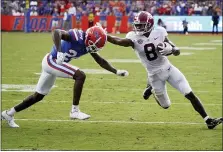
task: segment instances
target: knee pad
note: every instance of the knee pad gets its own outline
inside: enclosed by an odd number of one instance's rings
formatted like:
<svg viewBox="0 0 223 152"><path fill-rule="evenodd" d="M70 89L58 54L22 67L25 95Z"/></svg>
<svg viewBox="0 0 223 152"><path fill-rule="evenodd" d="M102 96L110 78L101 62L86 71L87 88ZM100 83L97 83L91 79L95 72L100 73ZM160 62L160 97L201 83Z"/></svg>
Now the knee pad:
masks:
<svg viewBox="0 0 223 152"><path fill-rule="evenodd" d="M155 97L158 103L162 108L166 109L170 107L171 103L168 96L163 93L155 93Z"/></svg>

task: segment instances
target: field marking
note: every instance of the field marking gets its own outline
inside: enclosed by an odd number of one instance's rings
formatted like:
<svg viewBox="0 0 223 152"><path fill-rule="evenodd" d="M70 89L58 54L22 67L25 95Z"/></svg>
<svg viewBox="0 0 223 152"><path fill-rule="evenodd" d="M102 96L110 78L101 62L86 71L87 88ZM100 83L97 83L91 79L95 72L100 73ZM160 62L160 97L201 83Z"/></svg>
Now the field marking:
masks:
<svg viewBox="0 0 223 152"><path fill-rule="evenodd" d="M210 42L218 43L222 43L223 41L221 40L211 40Z"/></svg>
<svg viewBox="0 0 223 152"><path fill-rule="evenodd" d="M222 44L220 43L195 43L192 45L200 45L198 46L202 45L203 46L204 45L217 46L217 45L222 46Z"/></svg>
<svg viewBox="0 0 223 152"><path fill-rule="evenodd" d="M7 91L8 92L34 92L36 87L36 85L29 85L25 84L23 85L7 84L2 84L2 86L1 91L3 92ZM128 90L133 91L142 91L145 89L143 88L136 88L132 89L131 87L131 89L127 88L95 88L97 89L93 88L84 88L84 90L103 91L130 91ZM222 93L222 91L215 91L199 90L201 91L196 91L194 92L205 93L215 92L218 93ZM62 88L55 86L53 88L57 87L57 90L69 90L73 88ZM167 89L167 91L174 92L178 90L172 89ZM18 90L19 89L21 90Z"/></svg>
<svg viewBox="0 0 223 152"><path fill-rule="evenodd" d="M139 92L143 91L143 87L142 89L134 89L118 88L120 89L116 88L99 88L95 89L89 88L84 88L84 90L93 91L112 91L110 90L115 91L141 91ZM35 89L31 90L33 89L25 90L15 90L11 89L7 90L8 89L3 89L0 91L5 92L35 92ZM200 93L222 93L222 91L211 91L201 90L199 91L195 91L193 92ZM57 88L57 90L67 91L68 90L72 90L72 88ZM174 92L178 90L172 90L170 89L166 91Z"/></svg>
<svg viewBox="0 0 223 152"><path fill-rule="evenodd" d="M108 59L109 62L114 63L140 63L142 62L138 59Z"/></svg>
<svg viewBox="0 0 223 152"><path fill-rule="evenodd" d="M1 84L1 91L11 91L26 92L32 92L36 90L36 85L26 84ZM52 88L58 87L54 85L53 86Z"/></svg>
<svg viewBox="0 0 223 152"><path fill-rule="evenodd" d="M134 121L128 121L110 120L112 121L106 120L97 120L93 121L85 120L71 120L55 119L16 119L14 120L23 121L31 121L48 122L67 122L84 123L110 123L127 124L171 124L188 125L202 125L206 123L190 122L150 122Z"/></svg>
<svg viewBox="0 0 223 152"><path fill-rule="evenodd" d="M34 150L36 149L1 149L1 151L38 151L38 149ZM47 151L47 150L46 149L46 151ZM50 149L50 151L51 151L51 150Z"/></svg>
<svg viewBox="0 0 223 152"><path fill-rule="evenodd" d="M183 47L179 47L180 49L185 50L216 50L216 48L214 47L192 47L187 46Z"/></svg>
<svg viewBox="0 0 223 152"><path fill-rule="evenodd" d="M195 72L193 73L186 73L186 75L207 75L210 73L206 72L201 72L203 73L197 72L198 73ZM101 73L100 72L94 73L87 73L90 74L110 74L114 75L114 74L110 72L108 73L104 73L103 69ZM146 72L135 72L133 73L142 74L146 74ZM40 75L42 73L33 73L36 75ZM182 61L178 61L176 62L180 62ZM185 68L189 68L191 67L187 67ZM130 74L131 74L131 73L130 72Z"/></svg>
<svg viewBox="0 0 223 152"><path fill-rule="evenodd" d="M85 100L81 101L81 103L86 103L101 104L136 104L151 105L159 105L155 102L145 101L142 99L143 101L132 102L128 102L122 101L121 102L117 101L97 101L99 102L95 101L97 102L93 101L94 102ZM44 103L50 103L48 102L53 103L70 103L73 101L64 100L58 101L60 100L43 100L39 102ZM220 105L220 106L223 104L213 103L205 103L207 104L202 103L206 106L215 106ZM189 103L171 103L171 105L191 105L191 103L187 102ZM9 101L14 102L22 102L22 100L2 100L4 103L4 101L7 102Z"/></svg>
<svg viewBox="0 0 223 152"><path fill-rule="evenodd" d="M186 56L194 54L195 53L187 52L181 52L180 55L182 55Z"/></svg>

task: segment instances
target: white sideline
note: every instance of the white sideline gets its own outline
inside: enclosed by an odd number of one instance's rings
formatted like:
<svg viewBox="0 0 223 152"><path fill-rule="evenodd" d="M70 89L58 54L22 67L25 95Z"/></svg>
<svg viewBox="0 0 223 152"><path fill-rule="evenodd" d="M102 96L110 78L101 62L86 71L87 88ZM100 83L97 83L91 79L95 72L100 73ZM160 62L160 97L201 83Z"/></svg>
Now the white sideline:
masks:
<svg viewBox="0 0 223 152"><path fill-rule="evenodd" d="M85 120L84 121L78 120L70 120L54 119L16 119L14 120L23 121L32 121L49 122L68 122L89 123L111 123L128 124L172 124L189 125L196 125L205 124L205 123L189 122L149 122L133 121L127 121L111 120L112 121L104 120L97 120L93 121Z"/></svg>
<svg viewBox="0 0 223 152"><path fill-rule="evenodd" d="M118 101L114 102L116 101L97 101L99 102L95 101L88 101L86 100L80 102L82 103L86 103L101 104L136 104L151 105L157 105L157 103L156 102L144 101L142 98L142 101L132 102ZM39 102L43 103L47 103L49 102L58 103L70 103L73 101L64 100L58 101L60 100L44 100ZM202 103L206 106L215 106L220 105L220 106L223 104L217 103L205 103L207 104ZM174 103L174 102L170 104L175 105L191 105L191 103L187 102L189 103ZM20 102L23 100L1 100L6 102L8 101L15 102Z"/></svg>

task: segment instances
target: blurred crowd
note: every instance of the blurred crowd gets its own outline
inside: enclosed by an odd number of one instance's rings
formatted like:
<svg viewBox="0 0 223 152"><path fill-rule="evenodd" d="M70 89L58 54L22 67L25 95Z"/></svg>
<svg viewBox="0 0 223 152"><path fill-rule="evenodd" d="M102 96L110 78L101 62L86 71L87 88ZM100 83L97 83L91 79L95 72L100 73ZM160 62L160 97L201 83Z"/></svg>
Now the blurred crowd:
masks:
<svg viewBox="0 0 223 152"><path fill-rule="evenodd" d="M216 11L220 15L222 12L222 0L161 0L103 0L30 0L29 5L30 15L34 16L41 15L46 15L44 16L56 14L63 16L66 11L70 14L75 16L78 18L85 15L87 16L90 14L101 16L113 15L118 16L129 15L133 12L137 12L141 10L147 11L154 15L197 15L210 16ZM1 0L1 14L17 16L23 15L26 7L26 0Z"/></svg>

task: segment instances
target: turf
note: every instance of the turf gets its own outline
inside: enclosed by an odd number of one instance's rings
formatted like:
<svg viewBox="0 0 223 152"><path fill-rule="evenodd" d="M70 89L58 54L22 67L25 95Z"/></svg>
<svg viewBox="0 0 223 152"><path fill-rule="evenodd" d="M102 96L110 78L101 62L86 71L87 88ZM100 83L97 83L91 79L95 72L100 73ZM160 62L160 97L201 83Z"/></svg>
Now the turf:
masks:
<svg viewBox="0 0 223 152"><path fill-rule="evenodd" d="M8 127L5 121L2 121L1 128L1 148L5 150L9 149L28 150L223 150L222 145L222 124L213 130L208 130L202 119L194 110L189 102L177 91L168 85L168 91L172 104L170 108L165 110L158 106L152 97L146 101L142 99L142 93L146 85L146 72L140 63L112 63L113 66L119 69L126 69L130 73L129 77L123 78L115 75L103 74L87 74L87 78L81 100L80 105L81 110L93 116L88 120L85 121L69 120L69 113L71 106L73 80L63 79L58 79L55 84L56 86L43 101L28 109L15 115L20 128L13 129ZM169 38L180 47L182 46L201 47L211 47L217 49L211 50L181 50L182 53L188 52L194 54L176 57L170 55L169 60L184 73L194 91L202 101L209 115L214 117L218 117L222 116L222 45L194 45L194 43L216 43L211 40L222 40L220 36L204 35L171 35L170 33ZM29 34L19 33L10 33L2 32L2 84L22 84L35 85L40 77L34 73L41 73L41 62L46 53L49 52L53 43L49 33L33 33ZM99 53L106 59L138 59L131 48L124 48L107 43L105 48ZM8 109L22 101L30 92L8 91L2 91L2 110ZM83 69L101 69L88 54L76 60L74 60L70 63Z"/></svg>

